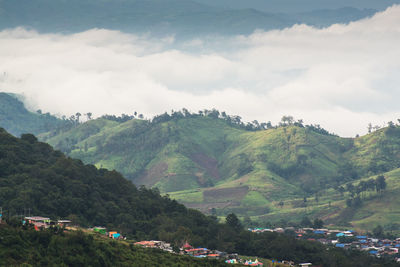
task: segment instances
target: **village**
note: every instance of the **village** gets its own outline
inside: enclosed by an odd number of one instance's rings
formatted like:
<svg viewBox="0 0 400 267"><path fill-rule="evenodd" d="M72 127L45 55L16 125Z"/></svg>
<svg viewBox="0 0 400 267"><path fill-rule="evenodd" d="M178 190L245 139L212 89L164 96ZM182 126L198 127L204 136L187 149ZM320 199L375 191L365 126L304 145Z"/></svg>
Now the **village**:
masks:
<svg viewBox="0 0 400 267"><path fill-rule="evenodd" d="M326 245L344 249L356 249L368 252L371 256L380 257L392 257L395 261L400 262L400 256L399 252L400 244L400 238L392 240L388 239L381 239L364 235L360 235L352 230L348 230L344 231L340 230L325 229L303 228L285 227L287 228L276 228L272 229L266 228L248 228L248 231L256 233L274 232L281 234L292 234L298 239L304 239L310 241L319 242ZM264 266L264 263L256 258L251 259L242 257L237 254L231 254L224 252L201 247L196 248L190 245L187 241L179 248L173 248L171 244L163 241L153 240L144 240L133 243L135 245L146 248L155 249L159 249L170 253L174 253L191 256L197 258L204 258L222 260L230 264L241 264L247 266ZM22 224L32 224L35 230L39 231L45 229L55 226L61 227L67 230L77 230L81 228L77 226L73 226L71 220L51 220L50 218L38 216L24 217ZM103 237L118 240L127 240L126 237L116 231L109 230L104 227L97 226L84 230L90 231ZM281 264L281 266L312 266L312 263L295 263L289 260L271 260L272 266L276 266L276 264Z"/></svg>
<svg viewBox="0 0 400 267"><path fill-rule="evenodd" d="M255 233L271 232L293 234L299 239L306 239L304 240L319 242L325 245L330 245L338 248L347 249L355 249L368 252L371 256L380 257L386 257L384 256L393 257L394 261L400 262L400 256L399 252L400 244L400 237L393 240L389 239L383 239L359 234L352 230L348 230L344 231L340 230L326 229L302 228L287 227L285 228L276 228L272 229L266 228L249 228L248 230Z"/></svg>
<svg viewBox="0 0 400 267"><path fill-rule="evenodd" d="M136 242L132 244L145 248L154 249L159 249L171 253L176 253L181 255L185 255L197 258L204 258L222 260L230 264L239 264L247 266L264 266L264 263L255 258L251 259L247 258L245 259L237 254L230 254L221 251L208 249L209 248L196 248L192 246L186 241L179 249L174 250L171 244L163 241L153 240L149 241L145 240L143 241ZM115 240L127 240L126 237L116 231L109 230L105 227L97 226L86 229L80 227L72 224L72 221L68 220L51 220L49 217L36 216L24 217L21 224L31 224L37 232L52 227L60 227L66 230L72 231L77 230L82 230L92 232L105 238L109 238ZM293 262L289 261L272 261L273 266L279 263L285 266L295 266ZM300 266L309 266L312 264L301 264Z"/></svg>

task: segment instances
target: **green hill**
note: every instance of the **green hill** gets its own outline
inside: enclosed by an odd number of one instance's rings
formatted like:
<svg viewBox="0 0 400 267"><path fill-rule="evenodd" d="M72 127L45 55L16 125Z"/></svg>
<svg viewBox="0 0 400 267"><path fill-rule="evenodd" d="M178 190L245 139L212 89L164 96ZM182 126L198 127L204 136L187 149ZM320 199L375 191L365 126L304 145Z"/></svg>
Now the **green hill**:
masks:
<svg viewBox="0 0 400 267"><path fill-rule="evenodd" d="M4 93L0 92L0 127L4 128L9 132L16 136L19 136L24 133L31 133L36 135L41 133L48 132L57 128L65 125L66 121L61 120L53 116L48 113L44 114L34 113L27 110L21 100L19 100L20 96L11 94Z"/></svg>
<svg viewBox="0 0 400 267"><path fill-rule="evenodd" d="M342 138L328 133L317 126L305 126L300 123L287 123L279 127L270 127L266 129L237 122L237 117L221 116L210 111L206 114L179 113L158 116L152 122L136 119L121 122L104 118L93 120L51 137L42 134L41 139L67 152L72 156L97 166L120 171L136 184L155 187L188 206L208 212L213 208L217 208L217 214L226 214L233 211L239 214L255 216L277 213L281 214L282 210L277 204L281 201L301 199L305 196L323 195L328 191L339 186L366 177L394 169L400 166L400 128L396 126L388 127L358 138ZM64 147L68 141L70 146Z"/></svg>
<svg viewBox="0 0 400 267"><path fill-rule="evenodd" d="M119 173L96 168L92 165L84 165L81 161L68 158L58 151L54 151L48 144L38 142L32 134L25 134L17 139L0 128L0 200L3 210L3 217L9 222L29 207L32 214L52 217L54 219L66 217L81 225L103 225L127 235L129 239L157 239L166 241L178 246L187 240L195 246L205 246L211 249L265 258L290 259L299 262L310 261L316 264L328 266L363 266L367 263L397 265L389 260L372 258L365 253L358 251L348 251L333 248L328 250L323 244L295 239L289 235L282 235L275 233L254 234L243 229L235 215L230 214L224 224L218 223L216 217L208 217L195 210L188 209L154 190L143 188L138 189L129 181L123 178ZM56 265L80 266L84 265L103 266L134 266L156 260L156 266L176 266L216 265L211 262L201 262L153 251L145 251L114 242L106 243L78 233L66 234L26 230L12 229L0 223L0 260L7 265L33 264L44 265L50 262Z"/></svg>

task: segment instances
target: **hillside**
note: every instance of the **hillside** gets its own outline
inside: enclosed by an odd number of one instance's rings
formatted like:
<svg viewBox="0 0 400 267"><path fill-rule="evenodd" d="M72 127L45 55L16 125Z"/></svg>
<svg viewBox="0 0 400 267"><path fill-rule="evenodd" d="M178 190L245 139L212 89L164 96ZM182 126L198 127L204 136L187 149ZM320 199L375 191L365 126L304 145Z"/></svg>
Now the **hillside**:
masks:
<svg viewBox="0 0 400 267"><path fill-rule="evenodd" d="M358 251L348 251L333 248L328 250L322 244L295 239L291 236L274 233L255 234L243 229L235 215L230 214L224 224L218 223L216 217L208 217L197 211L188 209L167 197L162 197L157 191L143 188L137 189L132 183L124 179L118 172L98 169L91 165L84 165L81 161L68 158L58 151L54 151L49 145L37 141L33 135L25 134L20 138L16 138L0 129L0 200L3 210L3 217L9 220L30 208L31 214L60 218L68 218L81 225L104 225L127 235L129 239L157 239L170 242L175 246L182 245L185 240L196 246L205 246L211 249L265 258L290 259L299 262L309 261L326 266L334 264L342 266L363 266L367 263L383 264L386 260L372 258L366 254ZM44 265L48 260L61 263L72 262L79 267L80 263L96 265L97 260L105 262L100 264L104 266L113 259L126 265L131 262L136 264L138 257L144 257L144 262L155 258L153 252L138 251L130 247L125 249L116 243L108 245L77 233L70 236L53 236L51 232L19 232L19 230L5 229L0 225L1 238L0 246L8 249L1 249L0 255L12 264L23 263L27 256L29 260L42 259ZM168 255L159 255L161 261L191 261ZM395 267L395 262L387 261ZM120 248L116 255L115 248ZM104 255L110 258L104 259Z"/></svg>
<svg viewBox="0 0 400 267"><path fill-rule="evenodd" d="M42 139L60 149L70 151L70 155L97 166L120 171L135 183L157 188L188 206L207 212L216 207L218 214L226 214L233 211L243 215L260 215L282 211L276 203L293 199L301 199L305 196L311 196L361 178L397 168L400 164L400 150L399 127L395 126L379 130L368 135L357 138L342 138L332 135L317 127L305 126L296 122L279 127L270 127L266 130L253 130L232 122L235 119L218 118L213 115L180 114L151 122L136 119L120 122L104 118L96 119L80 125L73 129L53 136L41 135ZM65 139L72 143L65 149Z"/></svg>
<svg viewBox="0 0 400 267"><path fill-rule="evenodd" d="M229 266L222 262L177 255L159 250L144 249L127 242L118 242L98 237L92 234L88 234L81 231L75 232L53 232L49 230L38 232L32 229L23 229L20 227L13 227L2 224L0 228L1 241L0 242L0 258L3 266L115 266L134 266L138 267L151 266L187 266Z"/></svg>
<svg viewBox="0 0 400 267"><path fill-rule="evenodd" d="M36 135L42 133L50 131L54 129L62 126L66 124L66 122L57 118L53 116L48 113L44 114L35 113L28 111L25 107L23 103L19 98L21 96L0 92L0 127L5 128L9 132L16 136L19 136L24 133L31 133Z"/></svg>

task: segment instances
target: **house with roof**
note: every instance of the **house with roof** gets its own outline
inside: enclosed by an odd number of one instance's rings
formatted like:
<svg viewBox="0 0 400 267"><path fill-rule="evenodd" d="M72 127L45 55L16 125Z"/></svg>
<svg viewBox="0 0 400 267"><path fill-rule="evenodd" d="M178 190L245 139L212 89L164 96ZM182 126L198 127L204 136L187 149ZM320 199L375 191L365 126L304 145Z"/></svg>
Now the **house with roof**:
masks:
<svg viewBox="0 0 400 267"><path fill-rule="evenodd" d="M30 223L28 224L33 224L35 228L35 230L45 229L51 226L51 222L50 218L38 216L33 216L31 217L26 217L24 218L25 222Z"/></svg>
<svg viewBox="0 0 400 267"><path fill-rule="evenodd" d="M72 222L69 220L58 220L57 223L57 225L64 228L71 225Z"/></svg>

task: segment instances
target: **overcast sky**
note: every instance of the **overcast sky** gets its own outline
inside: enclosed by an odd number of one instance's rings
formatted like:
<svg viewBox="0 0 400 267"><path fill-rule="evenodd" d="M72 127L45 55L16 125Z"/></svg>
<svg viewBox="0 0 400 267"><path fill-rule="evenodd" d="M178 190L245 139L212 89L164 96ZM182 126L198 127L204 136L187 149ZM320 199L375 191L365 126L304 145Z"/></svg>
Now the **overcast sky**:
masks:
<svg viewBox="0 0 400 267"><path fill-rule="evenodd" d="M21 28L0 32L0 91L19 93L26 96L32 109L38 109L60 115L70 115L78 111L82 113L91 112L95 115L141 112L148 117L167 111L180 109L185 107L192 111L215 108L233 115L240 115L247 121L253 120L278 122L284 114L304 119L306 123L318 123L325 128L342 136L352 136L365 133L368 122L381 125L385 122L400 119L400 6L394 6L371 18L345 25L336 25L323 29L316 29L302 24L281 31L257 32L249 36L238 36L227 39L219 38L198 39L183 43L176 42L173 37L161 40L152 38L151 35L138 36L100 29L70 35L42 34Z"/></svg>

